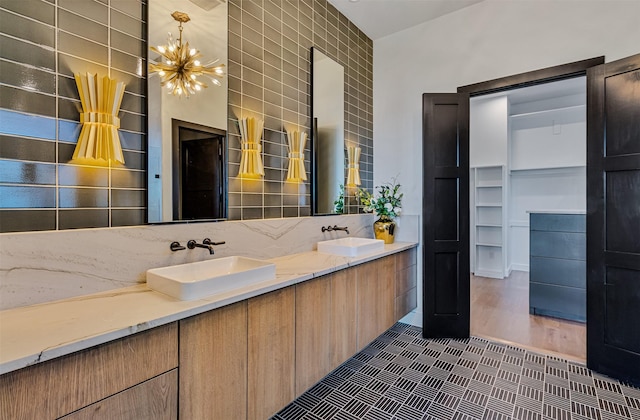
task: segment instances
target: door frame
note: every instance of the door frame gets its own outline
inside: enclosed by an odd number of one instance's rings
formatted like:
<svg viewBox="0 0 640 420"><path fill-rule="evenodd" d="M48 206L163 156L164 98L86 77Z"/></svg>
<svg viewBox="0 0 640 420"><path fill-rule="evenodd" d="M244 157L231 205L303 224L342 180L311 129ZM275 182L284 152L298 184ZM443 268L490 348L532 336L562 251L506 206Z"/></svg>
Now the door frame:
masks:
<svg viewBox="0 0 640 420"><path fill-rule="evenodd" d="M182 220L182 199L181 195L182 175L181 161L180 140L180 128L184 128L211 134L215 136L220 136L223 138L222 151L222 193L221 204L223 211L222 219L227 218L227 204L226 206L228 185L227 179L228 157L226 151L228 148L228 142L227 131L195 123L172 118L171 120L172 132L171 158L172 162L172 194L173 210L172 221Z"/></svg>
<svg viewBox="0 0 640 420"><path fill-rule="evenodd" d="M470 98L482 95L553 82L587 75L587 69L605 63L605 56L601 56L592 58L523 73L463 86L457 88L457 93L461 93L468 94ZM470 214L466 211L467 223L470 222ZM470 278L468 275L465 281L470 282ZM469 252L469 260L471 260L471 255Z"/></svg>

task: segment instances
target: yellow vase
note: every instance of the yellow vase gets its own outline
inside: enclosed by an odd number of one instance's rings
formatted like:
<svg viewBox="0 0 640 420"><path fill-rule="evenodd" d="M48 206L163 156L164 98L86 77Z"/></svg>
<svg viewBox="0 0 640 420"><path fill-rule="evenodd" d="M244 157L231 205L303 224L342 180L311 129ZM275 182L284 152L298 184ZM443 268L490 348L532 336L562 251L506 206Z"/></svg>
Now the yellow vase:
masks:
<svg viewBox="0 0 640 420"><path fill-rule="evenodd" d="M386 216L382 216L373 224L375 238L383 240L385 244L390 244L394 242L394 236L396 225L393 220Z"/></svg>

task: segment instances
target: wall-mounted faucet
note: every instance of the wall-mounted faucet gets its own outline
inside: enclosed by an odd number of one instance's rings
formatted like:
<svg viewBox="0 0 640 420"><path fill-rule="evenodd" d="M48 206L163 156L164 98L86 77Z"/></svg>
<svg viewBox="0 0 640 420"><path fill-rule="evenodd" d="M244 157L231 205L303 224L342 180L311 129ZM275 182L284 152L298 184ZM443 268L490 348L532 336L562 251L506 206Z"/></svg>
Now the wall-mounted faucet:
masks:
<svg viewBox="0 0 640 420"><path fill-rule="evenodd" d="M191 249L198 248L203 248L208 250L210 254L210 255L214 255L214 251L213 246L218 245L225 244L225 241L214 242L209 239L210 238L205 238L202 242L202 244L197 243L195 240L189 240L187 243L187 248Z"/></svg>
<svg viewBox="0 0 640 420"><path fill-rule="evenodd" d="M170 247L171 251L175 252L180 250L184 250L187 248L183 246L179 243L180 242L174 241L172 243L171 241Z"/></svg>
<svg viewBox="0 0 640 420"><path fill-rule="evenodd" d="M348 227L339 227L336 225L332 226L322 227L322 232L341 231L345 231L348 235L349 233Z"/></svg>

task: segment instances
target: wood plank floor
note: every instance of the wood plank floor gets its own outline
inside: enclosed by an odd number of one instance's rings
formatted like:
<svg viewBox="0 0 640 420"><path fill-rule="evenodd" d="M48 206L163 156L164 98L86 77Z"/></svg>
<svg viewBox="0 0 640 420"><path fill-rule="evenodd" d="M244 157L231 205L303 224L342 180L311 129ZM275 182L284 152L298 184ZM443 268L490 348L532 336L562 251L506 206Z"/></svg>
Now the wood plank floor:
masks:
<svg viewBox="0 0 640 420"><path fill-rule="evenodd" d="M567 358L583 362L586 360L586 324L542 316L529 315L529 281L527 272L513 271L509 277L504 279L494 279L471 275L471 334L477 336L515 343L530 348L559 354Z"/></svg>

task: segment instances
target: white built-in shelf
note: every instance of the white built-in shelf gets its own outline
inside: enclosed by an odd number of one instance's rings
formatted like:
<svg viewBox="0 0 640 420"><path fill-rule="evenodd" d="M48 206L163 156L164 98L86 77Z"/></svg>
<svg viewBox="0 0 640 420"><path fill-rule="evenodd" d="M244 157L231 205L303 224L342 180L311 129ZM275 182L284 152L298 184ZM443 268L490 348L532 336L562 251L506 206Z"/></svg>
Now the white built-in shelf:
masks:
<svg viewBox="0 0 640 420"><path fill-rule="evenodd" d="M474 199L475 216L474 223L475 275L498 278L505 278L506 245L507 238L506 231L502 227L506 225L506 212L502 204L506 202L506 171L503 165L472 167L475 190Z"/></svg>
<svg viewBox="0 0 640 420"><path fill-rule="evenodd" d="M488 243L476 242L476 246L491 247L497 247L502 248L502 244Z"/></svg>
<svg viewBox="0 0 640 420"><path fill-rule="evenodd" d="M509 173L519 172L532 171L545 172L543 171L549 172L562 171L567 170L586 169L586 165L568 165L564 166L543 167L521 168L511 168Z"/></svg>
<svg viewBox="0 0 640 420"><path fill-rule="evenodd" d="M552 117L563 114L578 113L586 113L586 105L584 104L570 106L548 109L537 111L523 113L513 114L508 116L513 120L533 118L541 116L543 117L548 116L552 116Z"/></svg>

